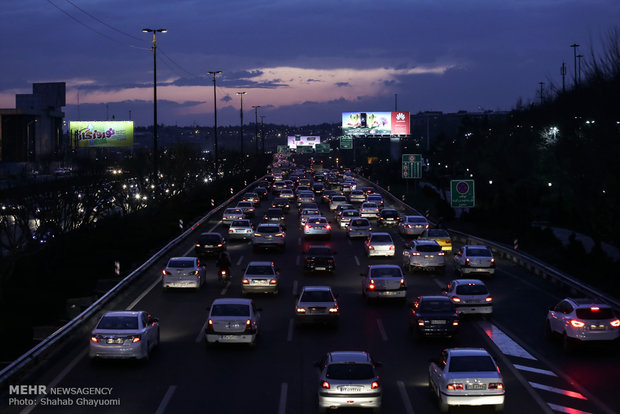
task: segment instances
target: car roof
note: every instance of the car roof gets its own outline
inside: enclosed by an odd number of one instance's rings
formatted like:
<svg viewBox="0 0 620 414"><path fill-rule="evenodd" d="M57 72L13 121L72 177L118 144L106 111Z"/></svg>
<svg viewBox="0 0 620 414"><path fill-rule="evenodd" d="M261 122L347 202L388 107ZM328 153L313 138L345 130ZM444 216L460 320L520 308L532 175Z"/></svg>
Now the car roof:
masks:
<svg viewBox="0 0 620 414"><path fill-rule="evenodd" d="M186 256L180 256L178 257L172 257L168 260L186 260L188 261L193 260L191 261L196 260L196 257Z"/></svg>
<svg viewBox="0 0 620 414"><path fill-rule="evenodd" d="M269 267L273 266L273 262L269 261L252 261L248 263L248 266L269 266Z"/></svg>
<svg viewBox="0 0 620 414"><path fill-rule="evenodd" d="M418 298L420 301L425 300L431 300L438 301L436 300L444 301L452 303L451 299L449 297L445 296L425 295L423 295Z"/></svg>
<svg viewBox="0 0 620 414"><path fill-rule="evenodd" d="M598 302L592 299L588 298L567 298L563 300L571 301L577 307L587 307L596 306L600 307L611 308L611 306L604 303Z"/></svg>
<svg viewBox="0 0 620 414"><path fill-rule="evenodd" d="M445 350L452 356L490 356L489 352L483 348L450 348Z"/></svg>
<svg viewBox="0 0 620 414"><path fill-rule="evenodd" d="M372 231L371 236L374 235L387 235L391 237L390 233L386 232L373 232Z"/></svg>
<svg viewBox="0 0 620 414"><path fill-rule="evenodd" d="M384 268L396 268L401 269L399 265L391 264L373 264L375 265L370 265L368 266L369 270L373 269Z"/></svg>
<svg viewBox="0 0 620 414"><path fill-rule="evenodd" d="M413 243L416 245L440 245L434 240L413 240Z"/></svg>
<svg viewBox="0 0 620 414"><path fill-rule="evenodd" d="M329 353L330 358L330 362L348 362L367 363L371 362L370 356L367 352L363 351L333 351Z"/></svg>
<svg viewBox="0 0 620 414"><path fill-rule="evenodd" d="M124 316L126 317L130 316L135 317L144 312L145 311L129 311L123 310L125 311L110 311L106 312L103 316Z"/></svg>
<svg viewBox="0 0 620 414"><path fill-rule="evenodd" d="M486 284L482 281L478 279L456 279L450 282L453 284L461 285L464 284L473 284L484 285Z"/></svg>
<svg viewBox="0 0 620 414"><path fill-rule="evenodd" d="M214 305L219 304L245 304L249 305L252 303L252 299L246 298L215 298L212 304Z"/></svg>
<svg viewBox="0 0 620 414"><path fill-rule="evenodd" d="M331 287L327 286L303 286L301 290L302 292L305 291L331 291Z"/></svg>

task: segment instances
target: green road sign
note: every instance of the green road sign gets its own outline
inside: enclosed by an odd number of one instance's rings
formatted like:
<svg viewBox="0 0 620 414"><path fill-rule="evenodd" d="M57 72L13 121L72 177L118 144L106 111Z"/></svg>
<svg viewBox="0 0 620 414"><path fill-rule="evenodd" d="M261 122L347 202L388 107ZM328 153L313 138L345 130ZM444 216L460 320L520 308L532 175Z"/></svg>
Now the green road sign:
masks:
<svg viewBox="0 0 620 414"><path fill-rule="evenodd" d="M351 136L341 136L340 139L340 149L353 149L353 137Z"/></svg>
<svg viewBox="0 0 620 414"><path fill-rule="evenodd" d="M277 152L280 153L287 153L289 152L289 148L288 145L278 145L277 148Z"/></svg>
<svg viewBox="0 0 620 414"><path fill-rule="evenodd" d="M402 154L402 178L409 179L421 179L422 163L422 158L421 154Z"/></svg>
<svg viewBox="0 0 620 414"><path fill-rule="evenodd" d="M311 146L307 146L297 145L296 149L297 151L297 153L312 153L313 147Z"/></svg>
<svg viewBox="0 0 620 414"><path fill-rule="evenodd" d="M318 153L329 153L330 151L330 145L328 144L316 144L315 147L315 152Z"/></svg>
<svg viewBox="0 0 620 414"><path fill-rule="evenodd" d="M475 191L474 180L469 179L465 180L451 180L451 207L475 207Z"/></svg>

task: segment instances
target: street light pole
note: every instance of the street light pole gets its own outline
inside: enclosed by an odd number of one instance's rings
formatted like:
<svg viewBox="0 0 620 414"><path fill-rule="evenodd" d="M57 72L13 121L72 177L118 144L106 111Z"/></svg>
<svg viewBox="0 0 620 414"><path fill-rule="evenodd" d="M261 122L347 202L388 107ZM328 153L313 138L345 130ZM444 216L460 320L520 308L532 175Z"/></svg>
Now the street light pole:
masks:
<svg viewBox="0 0 620 414"><path fill-rule="evenodd" d="M237 95L240 95L241 102L240 111L240 125L241 123L240 132L240 141L241 147L240 146L241 156L242 160L244 157L244 138L243 129L244 125L243 120L243 95L247 94L246 93L245 91L240 91L242 92L236 92Z"/></svg>
<svg viewBox="0 0 620 414"><path fill-rule="evenodd" d="M543 88L544 82L539 82L540 90L539 89L540 97L540 103L542 106L543 102Z"/></svg>
<svg viewBox="0 0 620 414"><path fill-rule="evenodd" d="M216 176L219 176L219 169L218 148L217 122L217 115L216 92L216 75L222 73L222 71L209 71L208 74L213 76L214 96L214 146L215 168Z"/></svg>
<svg viewBox="0 0 620 414"><path fill-rule="evenodd" d="M569 46L574 49L574 85L576 88L577 84L577 47L581 46L580 45L575 43Z"/></svg>
<svg viewBox="0 0 620 414"><path fill-rule="evenodd" d="M156 58L156 32L165 33L168 31L165 29L156 29L144 28L141 32L152 32L153 36L152 47L154 60L153 83L153 91L154 113L153 117L154 121L153 140L153 165L155 178L157 179L158 173L158 152L157 141L158 137L157 130L157 81Z"/></svg>
<svg viewBox="0 0 620 414"><path fill-rule="evenodd" d="M257 110L262 106L258 105L256 105L251 107L255 109L255 142L256 150L255 148L256 154L257 157L258 155L259 150L258 141L258 119Z"/></svg>
<svg viewBox="0 0 620 414"><path fill-rule="evenodd" d="M263 115L260 116L261 120L261 134L262 149L262 153L264 156L265 152L265 140L264 127L264 123L263 121L265 116Z"/></svg>
<svg viewBox="0 0 620 414"><path fill-rule="evenodd" d="M584 55L579 54L578 56L577 54L578 64L578 83L581 84L581 62Z"/></svg>

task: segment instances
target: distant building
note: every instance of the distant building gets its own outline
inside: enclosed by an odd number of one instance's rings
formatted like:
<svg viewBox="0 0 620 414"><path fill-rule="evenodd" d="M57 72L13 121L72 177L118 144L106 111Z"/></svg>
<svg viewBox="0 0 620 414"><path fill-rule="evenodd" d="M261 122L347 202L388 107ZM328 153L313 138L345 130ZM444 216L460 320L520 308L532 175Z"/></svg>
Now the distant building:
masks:
<svg viewBox="0 0 620 414"><path fill-rule="evenodd" d="M16 109L0 109L0 162L31 162L49 161L57 158L68 143L63 142L63 122L64 114L61 108L66 105L66 86L64 82L56 82L52 83L33 83L33 94L16 94Z"/></svg>

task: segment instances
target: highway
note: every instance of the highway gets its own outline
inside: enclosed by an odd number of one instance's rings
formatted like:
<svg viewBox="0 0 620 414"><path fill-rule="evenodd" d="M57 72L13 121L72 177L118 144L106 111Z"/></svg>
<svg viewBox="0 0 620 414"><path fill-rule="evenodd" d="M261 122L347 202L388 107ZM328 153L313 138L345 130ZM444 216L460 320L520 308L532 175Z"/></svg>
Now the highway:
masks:
<svg viewBox="0 0 620 414"><path fill-rule="evenodd" d="M401 302L367 303L361 294L360 275L369 264L399 263L404 240L394 228L389 230L397 244L395 258L366 258L361 239L349 241L324 203L319 207L334 226L331 240L304 241L295 208L287 215L286 250L253 251L249 242L229 242L228 247L233 262L232 283L223 287L216 282L215 259L207 259L207 284L199 291L163 291L160 284L161 270L170 256L193 255L193 244L201 231L227 231L219 220L210 221L197 228L195 235L173 249L169 256L155 264L148 273L114 304L114 309L147 310L161 321L161 344L147 363L132 361L90 361L87 354L89 337L86 331L63 356L45 365L22 384L39 384L62 389L93 387L108 390L106 395L73 395L68 398L48 395L33 406L2 398L0 413L205 413L209 414L240 413L308 414L317 412L318 369L313 366L326 352L336 350L366 350L384 364L378 369L383 389L383 413L439 413L436 401L427 387L427 365L446 347L485 347L495 358L503 374L506 390L505 413L620 413L620 402L614 394L620 381L620 357L617 349L607 346L588 347L567 355L559 342L550 342L543 335L546 310L568 295L556 287L508 261L498 259L496 277L485 280L494 298L494 314L490 321L474 317L463 318L458 338L419 341L408 331L407 306ZM217 297L241 297L241 274L251 260L273 260L280 269L280 288L278 296L253 296L262 313L262 325L258 345L253 349L243 346L205 347L203 332L210 304ZM330 285L339 296L341 319L338 327L295 327L293 322L295 295L302 285ZM456 277L450 255L445 273L407 273L408 300L420 295L441 294L441 288ZM336 253L336 271L332 274L305 274L302 269L303 251L306 243L330 243ZM470 413L493 412L493 409L461 408L451 412ZM268 203L263 201L256 212L260 218ZM344 413L366 412L362 410L338 410Z"/></svg>

